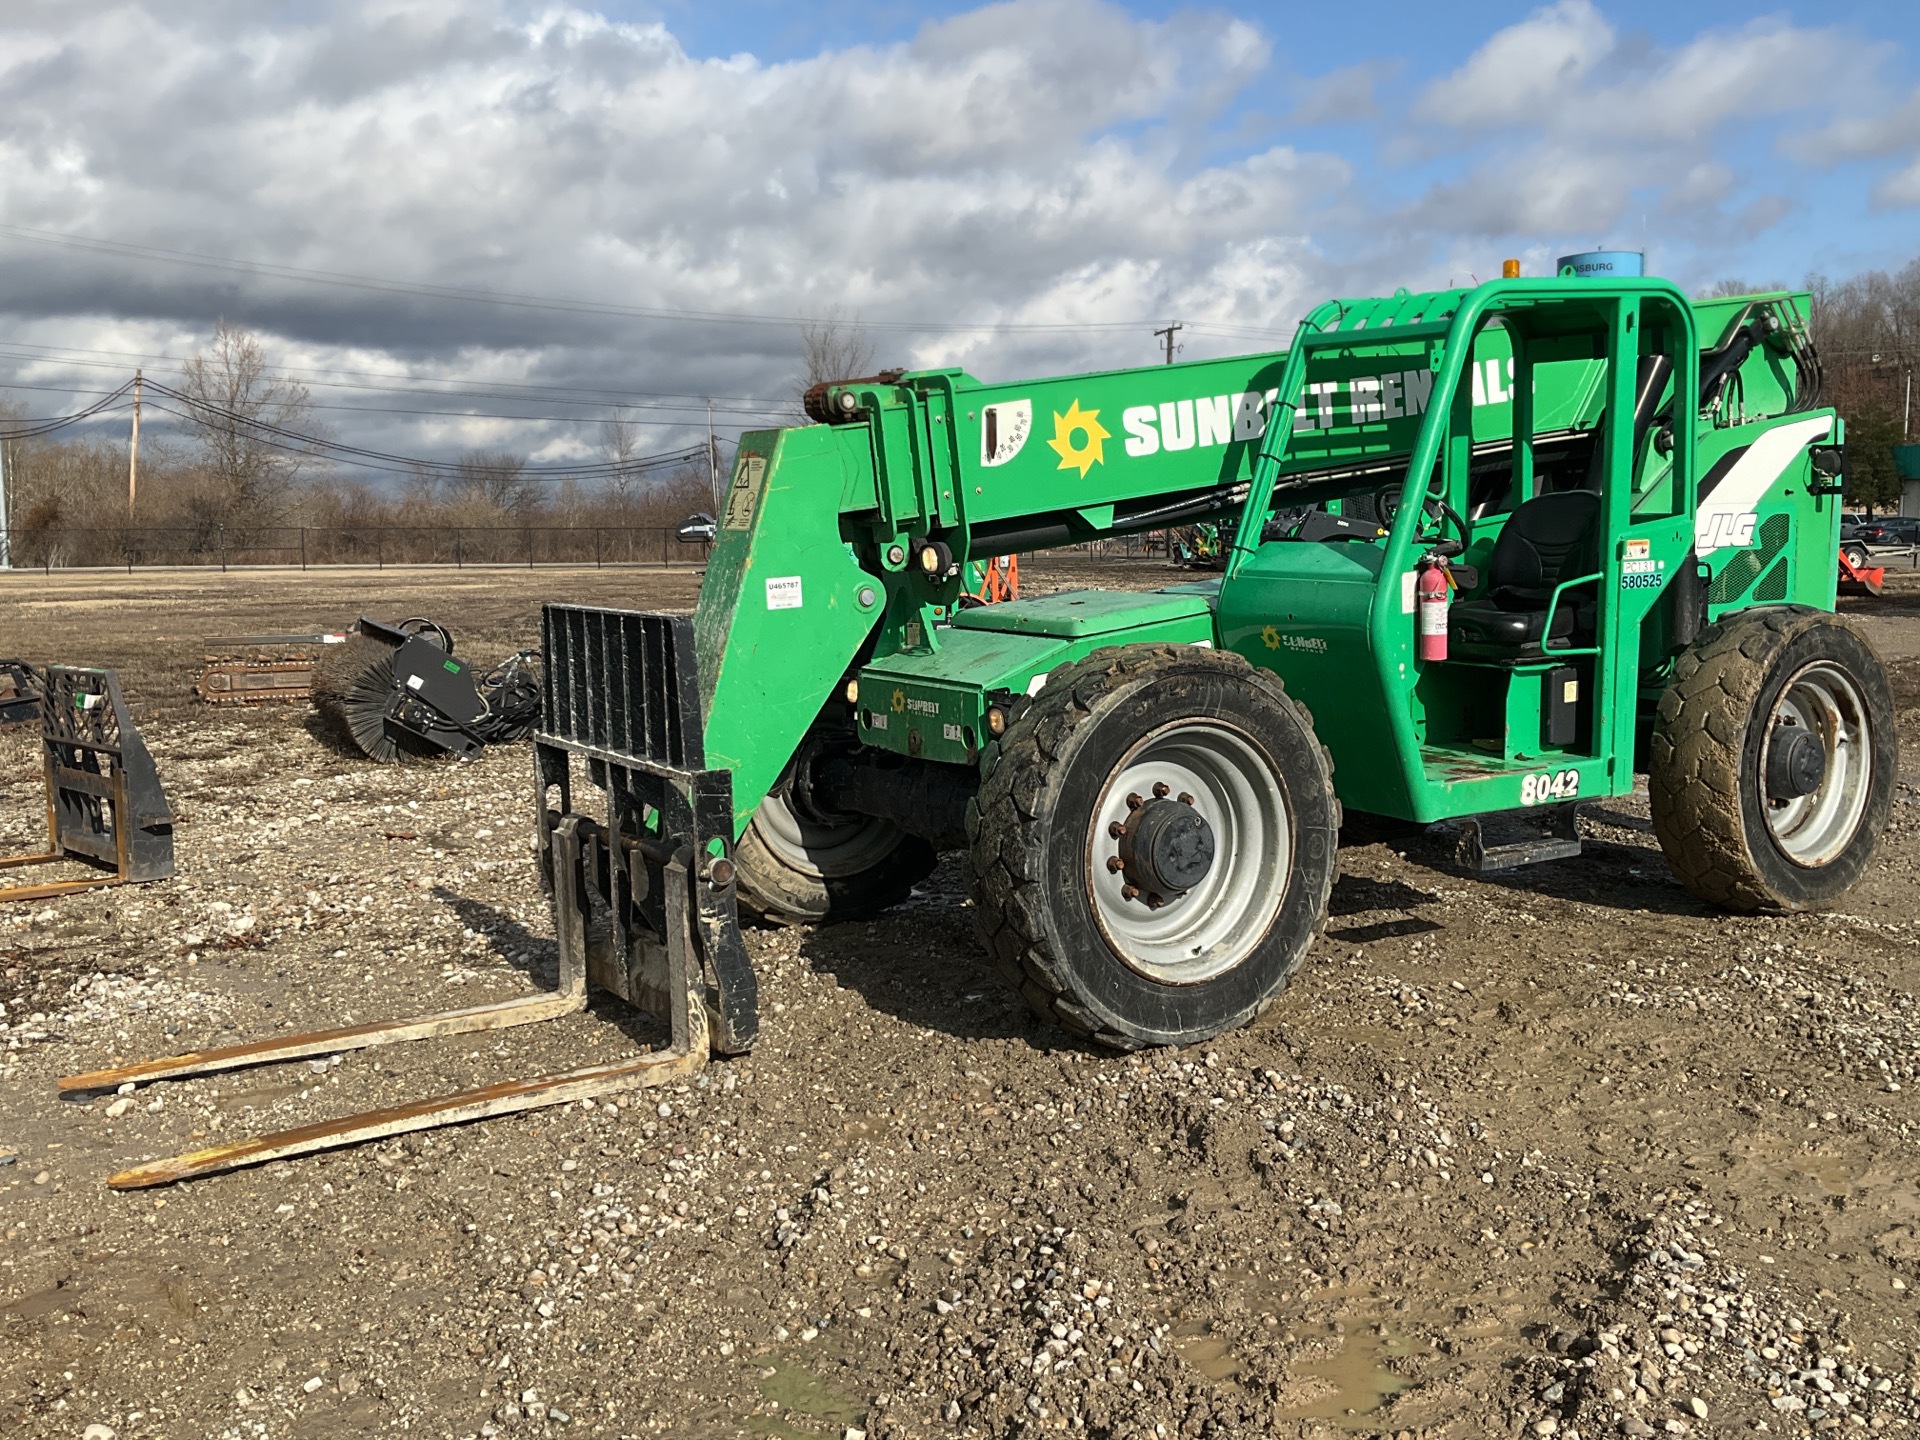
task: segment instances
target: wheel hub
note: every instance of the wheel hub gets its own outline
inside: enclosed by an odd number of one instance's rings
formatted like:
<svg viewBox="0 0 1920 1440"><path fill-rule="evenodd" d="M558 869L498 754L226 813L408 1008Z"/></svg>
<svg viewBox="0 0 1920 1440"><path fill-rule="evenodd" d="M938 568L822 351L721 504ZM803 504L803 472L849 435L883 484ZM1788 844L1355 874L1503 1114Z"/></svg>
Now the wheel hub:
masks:
<svg viewBox="0 0 1920 1440"><path fill-rule="evenodd" d="M1778 800L1796 799L1816 792L1825 780L1828 762L1825 747L1817 736L1786 717L1774 730L1769 747L1766 780L1769 797Z"/></svg>
<svg viewBox="0 0 1920 1440"><path fill-rule="evenodd" d="M1263 749L1235 726L1211 719L1173 721L1143 736L1113 767L1090 815L1086 869L1094 920L1115 957L1136 973L1160 984L1181 986L1205 983L1235 968L1266 934L1286 895L1293 866L1293 835L1285 789Z"/></svg>
<svg viewBox="0 0 1920 1440"><path fill-rule="evenodd" d="M1201 882L1211 870L1217 847L1211 825L1194 807L1191 796L1183 793L1179 799L1153 798L1133 809L1119 836L1118 855L1129 886L1141 891L1150 904L1182 895Z"/></svg>
<svg viewBox="0 0 1920 1440"><path fill-rule="evenodd" d="M1810 869L1829 864L1848 848L1867 812L1872 789L1873 740L1865 700L1855 679L1837 662L1816 659L1789 677L1771 708L1756 776L1765 824L1773 843L1790 862Z"/></svg>

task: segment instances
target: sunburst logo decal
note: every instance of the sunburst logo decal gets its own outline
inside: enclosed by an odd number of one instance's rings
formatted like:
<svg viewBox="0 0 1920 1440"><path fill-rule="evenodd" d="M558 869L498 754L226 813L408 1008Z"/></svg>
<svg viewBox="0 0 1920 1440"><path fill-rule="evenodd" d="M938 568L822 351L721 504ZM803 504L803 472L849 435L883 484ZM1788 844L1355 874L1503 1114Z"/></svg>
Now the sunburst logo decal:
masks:
<svg viewBox="0 0 1920 1440"><path fill-rule="evenodd" d="M1281 643L1281 637L1276 627L1270 624L1263 627L1261 637L1263 643L1269 650L1277 650Z"/></svg>
<svg viewBox="0 0 1920 1440"><path fill-rule="evenodd" d="M1110 432L1099 424L1099 410L1082 410L1076 397L1066 413L1053 412L1055 435L1047 443L1061 457L1058 469L1077 469L1082 479L1094 465L1104 463L1104 440L1110 437Z"/></svg>

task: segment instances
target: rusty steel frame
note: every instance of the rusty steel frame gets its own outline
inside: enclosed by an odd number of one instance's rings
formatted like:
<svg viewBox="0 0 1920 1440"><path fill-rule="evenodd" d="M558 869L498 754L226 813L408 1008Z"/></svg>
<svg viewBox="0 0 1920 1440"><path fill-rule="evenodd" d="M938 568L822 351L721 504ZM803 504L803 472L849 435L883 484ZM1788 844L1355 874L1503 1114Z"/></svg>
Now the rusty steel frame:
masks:
<svg viewBox="0 0 1920 1440"><path fill-rule="evenodd" d="M310 698L316 660L211 660L195 675L194 695L204 703L226 706L305 701Z"/></svg>

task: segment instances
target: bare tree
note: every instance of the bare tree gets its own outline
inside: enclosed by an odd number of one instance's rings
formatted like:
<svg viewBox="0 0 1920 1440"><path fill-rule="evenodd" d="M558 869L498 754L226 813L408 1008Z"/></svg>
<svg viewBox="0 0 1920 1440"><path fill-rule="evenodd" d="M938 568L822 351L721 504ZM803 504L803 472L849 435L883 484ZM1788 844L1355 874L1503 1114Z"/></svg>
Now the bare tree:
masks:
<svg viewBox="0 0 1920 1440"><path fill-rule="evenodd" d="M873 373L876 353L872 339L858 321L843 321L836 308L830 308L822 318L804 325L801 331L803 370L798 389L798 398L803 400L807 391L817 384L859 377Z"/></svg>
<svg viewBox="0 0 1920 1440"><path fill-rule="evenodd" d="M409 510L431 511L442 502L442 474L427 464L416 462L411 465L401 484L403 507Z"/></svg>
<svg viewBox="0 0 1920 1440"><path fill-rule="evenodd" d="M525 458L504 449L494 450L475 449L463 453L456 462L454 488L465 499L478 502L517 518L535 507L537 499L534 484L525 476Z"/></svg>
<svg viewBox="0 0 1920 1440"><path fill-rule="evenodd" d="M601 422L599 450L602 458L613 468L604 482L605 497L619 505L624 505L631 499L640 480L640 473L635 464L641 453L640 424L624 412Z"/></svg>
<svg viewBox="0 0 1920 1440"><path fill-rule="evenodd" d="M1699 298L1709 300L1783 291L1791 288L1781 281L1774 281L1764 285L1755 285L1745 279L1735 278L1722 278L1700 292Z"/></svg>
<svg viewBox="0 0 1920 1440"><path fill-rule="evenodd" d="M182 389L187 398L187 419L204 464L228 508L228 519L236 528L275 522L285 511L295 485L322 465L314 440L322 438L315 424L308 390L296 382L273 375L260 342L250 332L221 320L208 347L186 363Z"/></svg>

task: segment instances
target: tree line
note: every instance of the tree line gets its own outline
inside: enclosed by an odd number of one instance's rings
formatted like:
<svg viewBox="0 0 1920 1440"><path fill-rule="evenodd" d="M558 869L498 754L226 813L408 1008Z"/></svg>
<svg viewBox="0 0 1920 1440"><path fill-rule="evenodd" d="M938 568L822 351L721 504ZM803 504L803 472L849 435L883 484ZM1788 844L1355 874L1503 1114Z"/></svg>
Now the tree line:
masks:
<svg viewBox="0 0 1920 1440"><path fill-rule="evenodd" d="M1837 282L1816 274L1806 284L1812 296L1812 328L1826 375L1826 402L1837 408L1846 421L1846 501L1872 510L1898 510L1902 485L1895 469L1893 448L1913 440L1915 368L1920 368L1920 258L1896 271L1871 271Z"/></svg>
<svg viewBox="0 0 1920 1440"><path fill-rule="evenodd" d="M329 453L330 432L317 417L308 388L274 371L257 336L222 322L207 348L187 362L165 410L149 394L148 422L161 413L177 423L168 430L144 429L138 452L137 488L130 486L129 438L43 436L4 441L12 559L18 565L115 564L135 546L189 561L286 546L286 531L497 530L532 527L657 529L675 527L690 514L713 510L712 471L704 454L665 469L649 462L638 423L620 416L600 422L590 478L541 476L517 451L503 447L470 449L448 462L418 464L375 478ZM0 429L17 428L27 412L17 402L0 402Z"/></svg>

